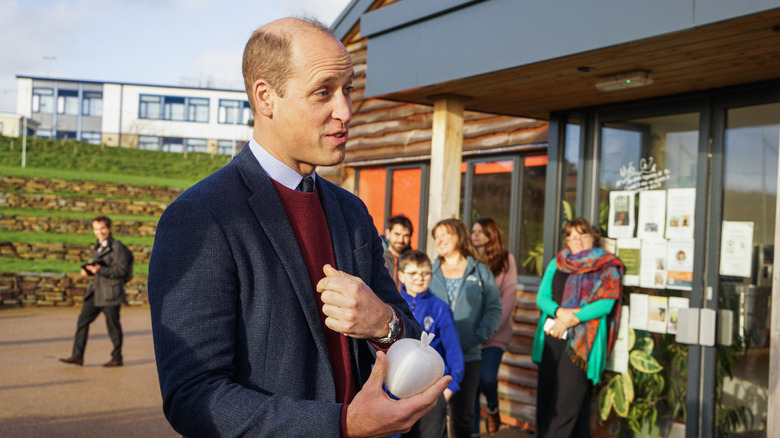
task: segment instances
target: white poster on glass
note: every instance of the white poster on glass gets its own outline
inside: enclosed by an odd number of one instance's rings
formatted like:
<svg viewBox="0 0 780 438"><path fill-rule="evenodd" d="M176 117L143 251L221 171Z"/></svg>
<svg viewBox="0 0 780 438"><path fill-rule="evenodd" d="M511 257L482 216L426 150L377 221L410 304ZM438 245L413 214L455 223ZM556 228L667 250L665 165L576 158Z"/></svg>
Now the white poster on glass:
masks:
<svg viewBox="0 0 780 438"><path fill-rule="evenodd" d="M720 264L719 275L743 277L750 278L752 270L752 258L754 222L746 222L722 221Z"/></svg>
<svg viewBox="0 0 780 438"><path fill-rule="evenodd" d="M650 296L648 303L648 323L647 330L651 332L662 333L666 333L667 328L668 308L668 300L666 296Z"/></svg>
<svg viewBox="0 0 780 438"><path fill-rule="evenodd" d="M667 288L674 289L691 290L693 277L693 257L694 241L689 239L668 240L668 255Z"/></svg>
<svg viewBox="0 0 780 438"><path fill-rule="evenodd" d="M664 239L664 234L666 211L666 190L653 190L651 191L643 191L639 193L639 207L637 233L637 237L651 239Z"/></svg>
<svg viewBox="0 0 780 438"><path fill-rule="evenodd" d="M616 339L611 353L607 360L606 369L618 373L622 373L628 371L629 357L628 343L629 335L629 324L630 306L626 305L622 307L619 327Z"/></svg>
<svg viewBox="0 0 780 438"><path fill-rule="evenodd" d="M628 237L634 237L635 217L635 192L631 191L611 191L609 195L610 201L610 206L608 222L608 236L613 238Z"/></svg>
<svg viewBox="0 0 780 438"><path fill-rule="evenodd" d="M640 286L646 288L665 289L667 281L667 259L668 255L667 246L667 241L662 239L642 239L640 261Z"/></svg>
<svg viewBox="0 0 780 438"><path fill-rule="evenodd" d="M648 317L649 295L633 293L630 296L630 305L631 309L629 323L630 328L642 330L647 330L648 321Z"/></svg>
<svg viewBox="0 0 780 438"><path fill-rule="evenodd" d="M692 239L695 207L695 188L667 189L667 207L666 230L665 234L667 239Z"/></svg>
<svg viewBox="0 0 780 438"><path fill-rule="evenodd" d="M667 333L672 334L677 334L678 316L678 309L683 308L689 308L689 299L682 297L669 297L668 302L669 310L669 314L667 326Z"/></svg>

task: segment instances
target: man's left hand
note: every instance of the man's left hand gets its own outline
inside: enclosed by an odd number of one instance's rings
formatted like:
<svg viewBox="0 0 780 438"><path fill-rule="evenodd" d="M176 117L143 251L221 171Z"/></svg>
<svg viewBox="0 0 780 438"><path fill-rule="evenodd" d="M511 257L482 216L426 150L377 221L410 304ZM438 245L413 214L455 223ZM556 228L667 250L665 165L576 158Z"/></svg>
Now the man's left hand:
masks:
<svg viewBox="0 0 780 438"><path fill-rule="evenodd" d="M101 266L100 264L91 264L93 265L88 265L87 264L86 269L93 274L95 274L100 270Z"/></svg>
<svg viewBox="0 0 780 438"><path fill-rule="evenodd" d="M377 338L386 337L388 330L388 326L392 318L392 309L376 296L370 288L359 278L337 270L327 263L323 268L326 277L319 281L317 285L317 291L321 293L326 326L333 330L358 339Z"/></svg>

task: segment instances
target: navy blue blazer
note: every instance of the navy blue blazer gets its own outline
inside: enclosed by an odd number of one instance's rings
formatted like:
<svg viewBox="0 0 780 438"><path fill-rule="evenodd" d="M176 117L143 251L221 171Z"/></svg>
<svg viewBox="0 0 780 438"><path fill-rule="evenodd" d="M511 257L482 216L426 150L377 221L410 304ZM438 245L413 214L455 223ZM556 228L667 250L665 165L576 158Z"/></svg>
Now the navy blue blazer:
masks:
<svg viewBox="0 0 780 438"><path fill-rule="evenodd" d="M299 248L274 186L247 146L229 164L184 192L166 209L159 222L149 267L148 287L156 358L165 415L176 431L186 436L289 436L312 437L341 436L340 415L342 405L335 402L335 385L315 295ZM320 177L315 184L328 222L337 269L361 278L382 300L400 310L405 337L420 337L420 328L384 266L382 242L361 199ZM367 380L375 353L369 341L350 338L359 386Z"/></svg>

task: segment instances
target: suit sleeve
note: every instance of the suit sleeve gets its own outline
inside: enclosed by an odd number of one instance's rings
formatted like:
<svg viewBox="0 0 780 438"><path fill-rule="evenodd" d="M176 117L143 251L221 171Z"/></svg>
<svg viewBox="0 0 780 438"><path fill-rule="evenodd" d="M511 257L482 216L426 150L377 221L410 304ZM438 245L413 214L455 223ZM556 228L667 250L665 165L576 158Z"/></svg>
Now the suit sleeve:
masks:
<svg viewBox="0 0 780 438"><path fill-rule="evenodd" d="M318 401L308 401L273 393L262 388L245 386L234 381L237 335L241 330L237 313L239 297L238 269L224 230L208 210L195 201L178 199L167 208L159 221L149 268L149 296L156 359L165 415L175 431L189 437L210 436L340 436L341 404Z"/></svg>

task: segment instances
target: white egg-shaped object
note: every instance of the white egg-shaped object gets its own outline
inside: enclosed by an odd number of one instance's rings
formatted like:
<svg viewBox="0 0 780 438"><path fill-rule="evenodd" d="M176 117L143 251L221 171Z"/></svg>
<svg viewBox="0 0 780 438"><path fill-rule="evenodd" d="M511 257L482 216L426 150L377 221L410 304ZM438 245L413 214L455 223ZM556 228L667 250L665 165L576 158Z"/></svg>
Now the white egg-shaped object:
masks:
<svg viewBox="0 0 780 438"><path fill-rule="evenodd" d="M407 398L422 392L429 387L444 375L445 366L442 358L436 350L429 345L434 335L423 332L420 340L406 338L396 341L387 352L387 372L385 383L389 392L399 398Z"/></svg>

